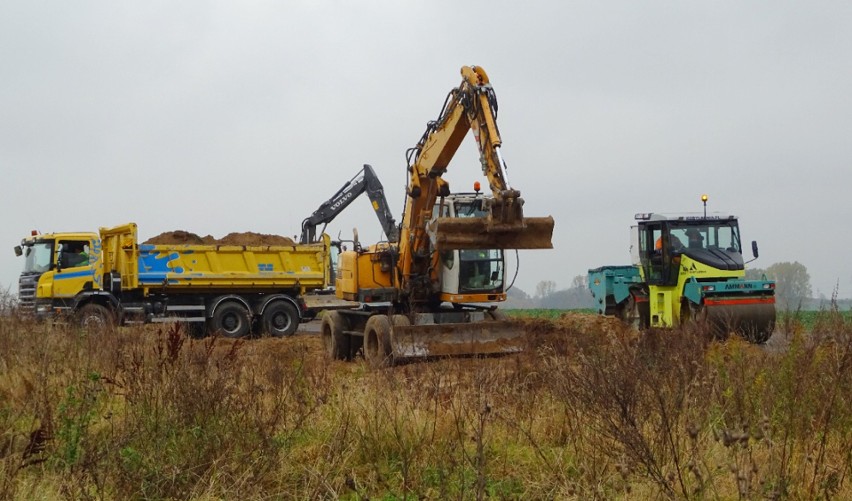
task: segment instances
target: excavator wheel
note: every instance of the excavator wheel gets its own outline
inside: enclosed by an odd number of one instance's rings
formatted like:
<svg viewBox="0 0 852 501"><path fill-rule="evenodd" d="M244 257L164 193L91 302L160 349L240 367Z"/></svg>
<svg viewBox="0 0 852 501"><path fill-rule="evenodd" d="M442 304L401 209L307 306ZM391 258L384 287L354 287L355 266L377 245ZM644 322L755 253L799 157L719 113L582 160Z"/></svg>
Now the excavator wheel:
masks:
<svg viewBox="0 0 852 501"><path fill-rule="evenodd" d="M327 353L330 359L335 360L351 360L351 340L350 336L344 333L347 325L346 319L337 311L327 311L323 316L321 326L321 336Z"/></svg>
<svg viewBox="0 0 852 501"><path fill-rule="evenodd" d="M399 326L410 326L411 323L408 317L404 315L397 314L391 317L391 322L394 327Z"/></svg>
<svg viewBox="0 0 852 501"><path fill-rule="evenodd" d="M374 368L379 368L393 365L393 355L391 343L392 327L390 319L386 315L380 314L372 315L367 321L364 331L364 356L369 365Z"/></svg>

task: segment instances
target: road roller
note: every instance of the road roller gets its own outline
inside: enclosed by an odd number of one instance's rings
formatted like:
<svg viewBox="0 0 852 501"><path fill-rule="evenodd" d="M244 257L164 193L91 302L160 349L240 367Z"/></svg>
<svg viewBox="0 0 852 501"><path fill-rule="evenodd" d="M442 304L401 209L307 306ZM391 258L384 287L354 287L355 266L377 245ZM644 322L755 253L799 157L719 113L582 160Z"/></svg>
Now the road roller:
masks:
<svg viewBox="0 0 852 501"><path fill-rule="evenodd" d="M745 279L745 265L758 257L757 241L751 241L753 260L744 261L737 216L727 214L706 212L707 195L702 195L704 212L678 214L640 213L635 215L635 223L631 228L631 265L604 266L589 270L589 286L599 314L616 316L640 328L657 327L671 327L691 322L705 325L714 336L723 339L734 333L753 343L764 344L772 335L775 324L775 282L767 279L749 280Z"/></svg>

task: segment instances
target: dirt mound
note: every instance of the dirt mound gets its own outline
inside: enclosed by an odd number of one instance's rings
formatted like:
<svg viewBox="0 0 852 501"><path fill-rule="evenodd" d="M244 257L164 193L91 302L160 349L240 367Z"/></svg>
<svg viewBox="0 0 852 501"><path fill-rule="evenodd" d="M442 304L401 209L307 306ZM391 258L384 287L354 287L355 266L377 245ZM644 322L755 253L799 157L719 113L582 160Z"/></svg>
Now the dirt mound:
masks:
<svg viewBox="0 0 852 501"><path fill-rule="evenodd" d="M290 246L296 244L291 238L278 235L262 234L251 232L245 232L241 233L230 233L221 239L216 243L223 245L257 245L280 246Z"/></svg>
<svg viewBox="0 0 852 501"><path fill-rule="evenodd" d="M638 331L629 327L616 318L586 313L565 313L555 319L527 318L514 319L521 324L523 329L527 334L528 351L533 352L542 347L547 347L552 351L559 354L565 354L574 352L585 347L620 340L636 338Z"/></svg>
<svg viewBox="0 0 852 501"><path fill-rule="evenodd" d="M162 233L143 242L144 244L161 245L231 245L254 246L291 246L296 244L291 238L283 236L250 232L237 233L233 232L220 239L217 239L210 235L202 237L194 233L182 230L175 230Z"/></svg>
<svg viewBox="0 0 852 501"><path fill-rule="evenodd" d="M206 245L215 243L215 239L210 235L202 237L194 233L181 230L176 230L174 231L164 232L143 242L145 244L161 245L166 244Z"/></svg>

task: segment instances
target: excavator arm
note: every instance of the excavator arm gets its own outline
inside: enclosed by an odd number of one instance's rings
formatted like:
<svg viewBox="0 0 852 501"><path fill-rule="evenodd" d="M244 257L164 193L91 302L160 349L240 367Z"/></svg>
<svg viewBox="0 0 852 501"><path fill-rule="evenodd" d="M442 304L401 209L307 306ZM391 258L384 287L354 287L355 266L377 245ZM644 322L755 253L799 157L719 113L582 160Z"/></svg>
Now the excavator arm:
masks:
<svg viewBox="0 0 852 501"><path fill-rule="evenodd" d="M325 226L334 219L357 198L362 194L366 193L377 216L388 241L394 243L399 240L399 230L389 208L381 182L370 165L364 164L363 168L328 200L322 203L318 209L302 222L302 231L300 239L301 244L313 242L316 238L316 228L321 224Z"/></svg>
<svg viewBox="0 0 852 501"><path fill-rule="evenodd" d="M428 123L427 128L417 145L409 150L407 155L409 180L408 193L401 231L399 264L403 281L428 275L429 268L435 265L428 256L432 247L439 251L455 249L537 249L552 248L551 240L554 223L552 217L534 218L523 218L523 202L520 192L511 188L508 182L506 164L500 152L502 142L496 122L497 102L495 93L484 70L475 66L466 66L461 69L462 83L450 91L438 120ZM472 132L479 150L482 173L487 177L492 196L484 200L487 217L467 218L449 218L435 213L434 208L441 198L450 195L449 185L442 177L468 131Z"/></svg>

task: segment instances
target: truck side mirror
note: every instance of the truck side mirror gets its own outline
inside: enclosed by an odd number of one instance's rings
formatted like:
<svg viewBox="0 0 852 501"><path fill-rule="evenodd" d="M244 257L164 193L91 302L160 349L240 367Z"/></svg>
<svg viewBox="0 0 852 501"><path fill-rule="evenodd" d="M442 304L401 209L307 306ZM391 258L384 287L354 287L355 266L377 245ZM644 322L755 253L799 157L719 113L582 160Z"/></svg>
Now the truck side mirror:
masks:
<svg viewBox="0 0 852 501"><path fill-rule="evenodd" d="M757 258L759 254L758 250L758 246L756 241L752 241L752 252L755 259Z"/></svg>
<svg viewBox="0 0 852 501"><path fill-rule="evenodd" d="M21 246L15 246L14 249L15 255L18 257L22 256L23 252L23 250Z"/></svg>

